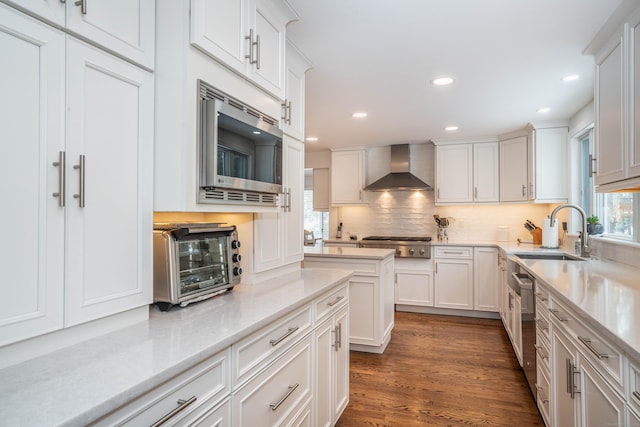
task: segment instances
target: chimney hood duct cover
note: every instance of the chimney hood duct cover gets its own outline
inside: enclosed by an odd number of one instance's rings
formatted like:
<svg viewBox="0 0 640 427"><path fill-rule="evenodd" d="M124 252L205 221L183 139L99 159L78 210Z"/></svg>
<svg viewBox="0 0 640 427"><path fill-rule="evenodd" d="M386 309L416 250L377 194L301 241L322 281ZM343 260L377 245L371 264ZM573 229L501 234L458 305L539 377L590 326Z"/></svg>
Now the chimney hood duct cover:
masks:
<svg viewBox="0 0 640 427"><path fill-rule="evenodd" d="M410 173L410 153L408 144L394 145L390 146L391 150L391 173L388 174L364 188L365 191L409 190L432 190L432 187L427 184L423 181Z"/></svg>

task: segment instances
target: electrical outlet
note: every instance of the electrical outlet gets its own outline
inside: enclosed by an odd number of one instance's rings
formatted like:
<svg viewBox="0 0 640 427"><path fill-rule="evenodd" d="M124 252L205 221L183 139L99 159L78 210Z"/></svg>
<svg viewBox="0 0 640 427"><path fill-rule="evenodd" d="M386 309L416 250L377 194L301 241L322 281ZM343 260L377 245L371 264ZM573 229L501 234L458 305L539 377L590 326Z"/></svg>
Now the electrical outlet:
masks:
<svg viewBox="0 0 640 427"><path fill-rule="evenodd" d="M567 230L567 223L568 222L564 221L562 223L562 229L565 233Z"/></svg>

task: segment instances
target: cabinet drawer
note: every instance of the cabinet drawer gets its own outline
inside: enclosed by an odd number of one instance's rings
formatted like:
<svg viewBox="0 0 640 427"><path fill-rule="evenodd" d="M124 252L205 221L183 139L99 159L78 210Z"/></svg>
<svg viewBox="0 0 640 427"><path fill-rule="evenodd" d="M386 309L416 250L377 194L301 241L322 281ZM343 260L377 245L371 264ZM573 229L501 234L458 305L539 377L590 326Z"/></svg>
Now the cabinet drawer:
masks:
<svg viewBox="0 0 640 427"><path fill-rule="evenodd" d="M465 247L443 246L436 246L434 252L434 258L450 258L469 259L473 259L473 247Z"/></svg>
<svg viewBox="0 0 640 427"><path fill-rule="evenodd" d="M215 405L209 405L203 404L202 408L175 424L175 427L231 427L231 399L229 397L222 402Z"/></svg>
<svg viewBox="0 0 640 427"><path fill-rule="evenodd" d="M546 425L550 425L549 423L550 405L550 383L549 378L547 372L538 368L537 373L536 385L537 403L538 407Z"/></svg>
<svg viewBox="0 0 640 427"><path fill-rule="evenodd" d="M576 345L581 351L591 362L601 375L608 379L612 386L616 386L619 393L623 394L624 374L623 376L625 360L624 355L615 347L592 330L585 325L584 321L577 316L572 310L568 309L554 298L551 298L550 307L550 317L554 323L561 327L576 341Z"/></svg>
<svg viewBox="0 0 640 427"><path fill-rule="evenodd" d="M371 276L378 276L380 273L380 268L381 260L349 259L327 258L305 256L304 263L304 268L329 268L354 271L354 275Z"/></svg>
<svg viewBox="0 0 640 427"><path fill-rule="evenodd" d="M629 404L636 412L640 413L640 364L630 360L628 364L628 371L629 381L628 394L626 397L626 399Z"/></svg>
<svg viewBox="0 0 640 427"><path fill-rule="evenodd" d="M551 355L550 349L550 345L543 341L536 343L536 363L538 368L545 369L547 376L550 376L550 353Z"/></svg>
<svg viewBox="0 0 640 427"><path fill-rule="evenodd" d="M229 368L230 353L228 349L192 368L107 416L95 424L99 426L124 425L136 426L153 424L174 411L175 415L167 420L165 425L169 425L187 418L203 405L208 404L214 405L230 393ZM176 411L181 406L182 410Z"/></svg>
<svg viewBox="0 0 640 427"><path fill-rule="evenodd" d="M316 325L326 317L335 312L347 302L349 293L347 286L347 281L336 289L334 289L325 294L315 301L316 313Z"/></svg>
<svg viewBox="0 0 640 427"><path fill-rule="evenodd" d="M311 365L312 361L311 346L311 337L307 336L279 359L233 394L232 401L234 425L249 426L271 426L287 424L298 414L298 409L311 398Z"/></svg>
<svg viewBox="0 0 640 427"><path fill-rule="evenodd" d="M536 325L536 332L537 342L544 341L549 345L550 341L550 323L549 319L542 315L538 312L535 319Z"/></svg>
<svg viewBox="0 0 640 427"><path fill-rule="evenodd" d="M291 343L303 336L311 329L311 303L290 314L255 332L232 346L233 362L233 370L232 383L234 389L246 381L254 374L274 360L276 356L290 347Z"/></svg>

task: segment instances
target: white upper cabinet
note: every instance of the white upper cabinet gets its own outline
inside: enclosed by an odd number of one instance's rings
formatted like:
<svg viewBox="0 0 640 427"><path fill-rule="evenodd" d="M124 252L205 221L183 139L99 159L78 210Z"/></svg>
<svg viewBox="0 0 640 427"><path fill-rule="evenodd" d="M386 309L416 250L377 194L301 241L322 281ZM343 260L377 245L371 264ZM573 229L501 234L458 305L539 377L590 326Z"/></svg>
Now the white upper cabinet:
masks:
<svg viewBox="0 0 640 427"><path fill-rule="evenodd" d="M83 0L79 1L71 0L64 1L58 0L10 0L9 2L21 7L33 14L47 21L66 28L75 35L135 62L149 69L154 69L155 7L155 0Z"/></svg>
<svg viewBox="0 0 640 427"><path fill-rule="evenodd" d="M564 126L533 129L530 146L529 161L529 171L534 173L529 178L529 199L541 203L559 203L568 201L568 166L567 162L568 140L568 127Z"/></svg>
<svg viewBox="0 0 640 427"><path fill-rule="evenodd" d="M528 200L528 176L527 172L528 162L528 148L526 136L522 136L500 141L500 202L519 202Z"/></svg>
<svg viewBox="0 0 640 427"><path fill-rule="evenodd" d="M285 133L301 141L304 141L305 84L305 73L311 66L310 62L291 44L287 42L287 61L286 72L285 99L282 105L283 109L283 113L281 117L282 128Z"/></svg>
<svg viewBox="0 0 640 427"><path fill-rule="evenodd" d="M467 203L473 201L473 148L472 144L456 144L452 145L436 146L436 203Z"/></svg>
<svg viewBox="0 0 640 427"><path fill-rule="evenodd" d="M436 145L436 203L440 204L459 203L470 203L499 202L499 171L498 142L483 142L481 143L473 143L442 145Z"/></svg>
<svg viewBox="0 0 640 427"><path fill-rule="evenodd" d="M254 83L280 99L285 99L286 41L286 24L298 18L287 2L275 0L240 0L233 2L221 0L191 0L191 43L218 60L231 69L248 78Z"/></svg>
<svg viewBox="0 0 640 427"><path fill-rule="evenodd" d="M364 150L349 150L347 151L332 151L331 156L331 202L333 206L348 205L357 205L364 204L365 162L365 154Z"/></svg>
<svg viewBox="0 0 640 427"><path fill-rule="evenodd" d="M595 54L595 112L596 116L595 135L596 181L597 191L616 191L640 188L640 139L637 135L640 124L640 117L636 111L640 106L640 7L632 13L628 14L604 43L597 43L589 47L589 53Z"/></svg>

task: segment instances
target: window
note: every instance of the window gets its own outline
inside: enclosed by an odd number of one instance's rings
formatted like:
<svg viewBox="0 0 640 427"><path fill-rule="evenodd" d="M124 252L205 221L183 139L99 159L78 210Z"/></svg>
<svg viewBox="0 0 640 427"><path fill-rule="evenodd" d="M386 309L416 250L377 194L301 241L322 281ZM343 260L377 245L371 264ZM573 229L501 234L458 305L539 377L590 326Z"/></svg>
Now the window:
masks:
<svg viewBox="0 0 640 427"><path fill-rule="evenodd" d="M596 193L594 180L591 171L591 154L593 151L592 130L578 138L580 146L580 181L581 185L580 204L588 216L596 215L604 228L604 236L629 241L640 241L640 231L638 225L640 218L640 193L623 192L619 193Z"/></svg>
<svg viewBox="0 0 640 427"><path fill-rule="evenodd" d="M328 212L316 211L313 210L313 190L304 190L304 229L313 232L316 239L329 239L329 228L328 224L329 220L329 216Z"/></svg>

